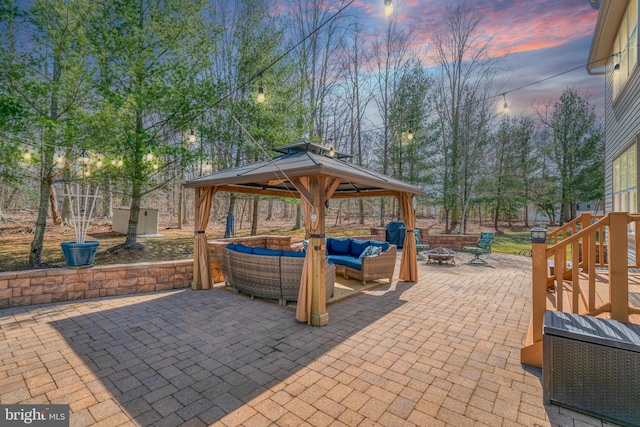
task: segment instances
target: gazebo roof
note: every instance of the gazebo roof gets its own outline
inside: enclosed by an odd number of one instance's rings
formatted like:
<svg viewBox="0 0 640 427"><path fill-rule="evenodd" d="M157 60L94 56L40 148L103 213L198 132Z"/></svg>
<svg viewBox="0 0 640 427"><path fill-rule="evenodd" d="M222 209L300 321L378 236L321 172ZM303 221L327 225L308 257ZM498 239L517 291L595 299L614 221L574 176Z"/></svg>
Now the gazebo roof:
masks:
<svg viewBox="0 0 640 427"><path fill-rule="evenodd" d="M332 197L336 198L391 196L398 191L418 195L425 194L422 189L399 180L346 161L350 156L318 144L304 141L274 148L280 155L271 159L217 172L213 174L188 181L183 185L187 187L218 187L220 191L253 193L286 197L300 197L297 189L291 182L301 177L319 175L341 180Z"/></svg>

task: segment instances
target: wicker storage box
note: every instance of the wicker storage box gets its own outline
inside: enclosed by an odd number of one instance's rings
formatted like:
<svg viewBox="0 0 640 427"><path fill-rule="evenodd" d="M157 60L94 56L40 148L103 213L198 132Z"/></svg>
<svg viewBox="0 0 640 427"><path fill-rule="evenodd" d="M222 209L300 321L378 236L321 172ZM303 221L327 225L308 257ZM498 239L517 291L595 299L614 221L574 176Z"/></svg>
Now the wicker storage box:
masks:
<svg viewBox="0 0 640 427"><path fill-rule="evenodd" d="M545 312L543 332L543 377L544 399L546 404L552 403L624 425L633 426L640 426L640 326L611 320L553 311Z"/></svg>

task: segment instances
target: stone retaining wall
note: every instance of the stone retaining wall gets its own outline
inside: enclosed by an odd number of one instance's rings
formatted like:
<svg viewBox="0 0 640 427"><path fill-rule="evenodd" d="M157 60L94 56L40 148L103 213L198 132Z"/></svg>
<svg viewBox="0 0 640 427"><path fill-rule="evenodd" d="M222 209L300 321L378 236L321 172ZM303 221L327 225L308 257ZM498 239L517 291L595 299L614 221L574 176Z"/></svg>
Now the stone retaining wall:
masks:
<svg viewBox="0 0 640 427"><path fill-rule="evenodd" d="M0 273L0 308L14 307L108 296L150 292L190 287L193 279L193 260L171 261L98 266L82 269L72 269L62 268L8 272Z"/></svg>

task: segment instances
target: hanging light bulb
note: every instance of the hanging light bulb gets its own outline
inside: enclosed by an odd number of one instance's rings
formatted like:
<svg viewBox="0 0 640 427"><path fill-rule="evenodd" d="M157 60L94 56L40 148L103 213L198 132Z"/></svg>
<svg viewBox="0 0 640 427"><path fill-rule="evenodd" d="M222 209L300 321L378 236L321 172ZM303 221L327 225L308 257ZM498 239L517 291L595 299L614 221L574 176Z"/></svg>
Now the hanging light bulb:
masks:
<svg viewBox="0 0 640 427"><path fill-rule="evenodd" d="M189 141L190 143L194 143L196 140L196 134L194 129L193 128L190 130L189 137Z"/></svg>
<svg viewBox="0 0 640 427"><path fill-rule="evenodd" d="M111 164L112 166L116 166L117 165L117 161L115 158L111 160Z"/></svg>
<svg viewBox="0 0 640 427"><path fill-rule="evenodd" d="M55 160L56 164L60 164L64 163L64 157L62 153L60 151L57 155Z"/></svg>
<svg viewBox="0 0 640 427"><path fill-rule="evenodd" d="M265 97L264 90L262 86L261 85L258 89L257 101L258 103L262 103L265 101Z"/></svg>
<svg viewBox="0 0 640 427"><path fill-rule="evenodd" d="M154 156L150 148L149 147L148 152L145 157L146 160L149 161L153 160Z"/></svg>
<svg viewBox="0 0 640 427"><path fill-rule="evenodd" d="M409 129L407 134L407 138L408 140L412 140L414 136L414 134L412 130L413 129Z"/></svg>
<svg viewBox="0 0 640 427"><path fill-rule="evenodd" d="M390 16L393 14L394 8L392 1L393 0L384 0L384 12L386 16Z"/></svg>
<svg viewBox="0 0 640 427"><path fill-rule="evenodd" d="M122 157L118 160L117 165L118 166L120 167L123 166L123 159Z"/></svg>
<svg viewBox="0 0 640 427"><path fill-rule="evenodd" d="M333 147L331 147L329 152L329 156L332 157L335 155L335 152Z"/></svg>
<svg viewBox="0 0 640 427"><path fill-rule="evenodd" d="M503 109L505 112L509 110L509 108L508 104L506 100L506 93L503 93L503 101L504 99Z"/></svg>
<svg viewBox="0 0 640 427"><path fill-rule="evenodd" d="M32 154L30 149L27 149L23 154L23 156L24 160L29 161L31 160Z"/></svg>
<svg viewBox="0 0 640 427"><path fill-rule="evenodd" d="M204 166L204 171L207 172L211 172L212 168L212 166L208 160Z"/></svg>
<svg viewBox="0 0 640 427"><path fill-rule="evenodd" d="M103 165L103 156L101 155L99 155L98 160L96 164L97 169L98 168L101 168Z"/></svg>
<svg viewBox="0 0 640 427"><path fill-rule="evenodd" d="M88 152L87 152L83 149L78 159L80 163L87 165L90 161L90 156Z"/></svg>
<svg viewBox="0 0 640 427"><path fill-rule="evenodd" d="M90 170L87 169L84 173L85 178L86 177L89 177L91 174Z"/></svg>
<svg viewBox="0 0 640 427"><path fill-rule="evenodd" d="M153 166L152 166L154 170L156 170L160 167L159 166L157 162L154 162Z"/></svg>

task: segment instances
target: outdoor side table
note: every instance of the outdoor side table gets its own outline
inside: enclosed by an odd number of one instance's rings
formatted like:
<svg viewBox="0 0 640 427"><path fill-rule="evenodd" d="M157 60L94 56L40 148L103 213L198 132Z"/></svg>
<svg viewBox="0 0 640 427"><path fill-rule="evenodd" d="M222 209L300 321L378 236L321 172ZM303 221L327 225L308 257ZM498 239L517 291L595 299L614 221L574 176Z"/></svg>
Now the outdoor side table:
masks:
<svg viewBox="0 0 640 427"><path fill-rule="evenodd" d="M545 311L543 330L543 384L544 402L564 406L577 411L625 425L636 426L640 425L640 325L593 317L554 311Z"/></svg>

